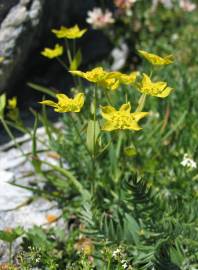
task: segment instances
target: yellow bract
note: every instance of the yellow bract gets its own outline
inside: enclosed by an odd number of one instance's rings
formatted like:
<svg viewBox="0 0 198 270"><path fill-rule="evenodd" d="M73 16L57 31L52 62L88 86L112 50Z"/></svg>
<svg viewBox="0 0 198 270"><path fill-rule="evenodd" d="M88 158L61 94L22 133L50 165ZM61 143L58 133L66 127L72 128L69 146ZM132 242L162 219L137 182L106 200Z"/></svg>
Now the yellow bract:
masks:
<svg viewBox="0 0 198 270"><path fill-rule="evenodd" d="M170 94L173 89L170 87L168 87L166 82L161 82L163 81L157 82L152 82L149 76L144 73L143 74L143 78L141 82L137 84L138 90L142 93L147 94L152 96L156 96L161 98L165 98L166 97Z"/></svg>
<svg viewBox="0 0 198 270"><path fill-rule="evenodd" d="M45 100L39 103L56 108L53 110L60 113L69 112L80 112L81 108L83 107L85 98L83 93L79 93L73 98L74 99L70 98L64 94L57 94L56 96L58 100L58 102L57 103L53 101L49 100Z"/></svg>
<svg viewBox="0 0 198 270"><path fill-rule="evenodd" d="M128 75L120 73L121 72L109 72L105 71L102 67L98 67L96 68L95 68L90 71L85 72L79 71L70 71L72 74L83 78L89 81L97 84L109 90L113 90L112 91L116 90L119 86L121 84L130 84L134 83L138 74L138 72L133 72Z"/></svg>
<svg viewBox="0 0 198 270"><path fill-rule="evenodd" d="M63 47L61 45L57 44L56 44L54 49L46 48L41 52L42 55L50 59L52 59L62 55L63 53Z"/></svg>
<svg viewBox="0 0 198 270"><path fill-rule="evenodd" d="M119 130L126 129L133 130L137 131L143 129L138 125L138 121L148 115L148 113L146 112L137 112L131 113L131 106L129 102L127 103L122 105L118 111L113 107L111 106L107 106L101 107L101 113L103 117L106 121L102 127L102 130L107 131Z"/></svg>
<svg viewBox="0 0 198 270"><path fill-rule="evenodd" d="M88 29L84 29L80 30L78 26L79 25L76 25L70 28L67 28L63 26L58 30L54 29L52 29L52 31L56 36L58 38L63 38L72 39L81 38L87 30Z"/></svg>
<svg viewBox="0 0 198 270"><path fill-rule="evenodd" d="M17 105L17 99L18 98L14 97L10 99L8 99L8 108L11 109L15 109Z"/></svg>
<svg viewBox="0 0 198 270"><path fill-rule="evenodd" d="M139 54L142 56L151 63L151 64L160 66L163 65L167 65L173 63L173 57L172 55L164 56L166 57L161 57L157 55L150 53L147 52L142 50L138 50Z"/></svg>

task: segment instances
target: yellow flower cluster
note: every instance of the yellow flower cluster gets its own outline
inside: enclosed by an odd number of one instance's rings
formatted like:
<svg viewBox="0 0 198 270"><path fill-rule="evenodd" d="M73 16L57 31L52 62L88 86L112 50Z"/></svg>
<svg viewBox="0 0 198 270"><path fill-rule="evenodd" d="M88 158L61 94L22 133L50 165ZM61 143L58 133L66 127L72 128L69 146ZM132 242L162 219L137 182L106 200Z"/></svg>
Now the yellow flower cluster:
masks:
<svg viewBox="0 0 198 270"><path fill-rule="evenodd" d="M56 108L53 110L56 112L62 113L69 112L80 112L81 108L83 107L85 98L83 93L79 93L73 98L74 99L70 98L64 94L57 94L56 96L58 100L58 102L57 103L53 101L49 100L45 100L39 103Z"/></svg>
<svg viewBox="0 0 198 270"><path fill-rule="evenodd" d="M131 106L129 102L127 103L122 105L118 111L113 107L111 106L107 106L101 107L101 113L103 117L106 121L103 126L101 130L110 131L122 129L126 129L138 131L138 130L143 129L138 125L138 121L148 115L148 113L146 112L137 112L131 113Z"/></svg>
<svg viewBox="0 0 198 270"><path fill-rule="evenodd" d="M56 44L54 48L55 49L45 48L41 53L42 55L50 59L51 59L61 56L63 53L63 47L61 45L57 44Z"/></svg>
<svg viewBox="0 0 198 270"><path fill-rule="evenodd" d="M166 57L161 57L157 55L150 53L147 52L142 50L138 50L139 54L142 56L153 65L159 66L166 65L173 63L173 57L172 55L164 56Z"/></svg>
<svg viewBox="0 0 198 270"><path fill-rule="evenodd" d="M84 29L80 30L77 24L74 26L70 28L67 28L63 26L58 30L54 29L52 29L52 31L56 36L57 38L62 39L62 38L67 39L75 39L80 38L84 35L87 30L88 29ZM41 53L42 55L50 59L56 58L62 55L64 50L62 46L58 44L56 44L54 48L55 49L45 48ZM0 57L0 61L1 63L1 59Z"/></svg>
<svg viewBox="0 0 198 270"><path fill-rule="evenodd" d="M70 28L67 28L63 26L58 30L54 29L52 29L52 31L56 36L56 37L60 39L64 38L69 39L75 39L80 38L84 35L87 30L88 29L84 29L80 30L78 26L79 25L76 25Z"/></svg>
<svg viewBox="0 0 198 270"><path fill-rule="evenodd" d="M138 90L142 93L147 94L149 95L158 97L163 98L167 97L171 92L173 89L170 87L168 87L166 82L158 81L160 82L152 82L149 76L144 73L143 74L143 78L141 82L137 84Z"/></svg>
<svg viewBox="0 0 198 270"><path fill-rule="evenodd" d="M85 72L79 71L70 71L72 74L83 78L89 81L97 84L97 85L113 91L117 89L121 85L119 84L124 84L128 85L134 83L138 74L138 72L133 72L128 75L120 73L121 72L109 72L105 71L102 67L97 67L90 71Z"/></svg>
<svg viewBox="0 0 198 270"><path fill-rule="evenodd" d="M133 85L143 94L142 97L149 95L158 97L163 98L167 97L172 91L173 89L167 85L167 83L162 81L154 82L151 79L147 74L143 73L137 83L136 81L139 74L138 72L132 72L129 74L125 74L116 71L114 72L105 71L102 67L98 67L86 72L79 71L81 70L70 71L71 74L78 76L98 85L99 86L104 88L107 90L116 91L121 84L128 85ZM148 115L148 112L142 112L143 106L139 105L135 112L131 113L131 106L130 102L124 104L117 110L111 106L101 106L101 114L105 121L101 129L105 131L122 130L120 129L127 130L125 129L137 131L142 129L138 123L140 120ZM56 103L50 100L45 100L39 103L54 107L56 112L79 112L84 104L84 93L79 93L72 99L63 94L56 95L58 102ZM168 56L163 58L159 56L143 51L139 51L139 53L154 65L166 65L172 63L172 56ZM59 38L68 38L69 35L66 28L61 28L60 32L55 32ZM85 32L80 31L79 28L74 27L72 33L77 32L79 33L73 36L81 35Z"/></svg>

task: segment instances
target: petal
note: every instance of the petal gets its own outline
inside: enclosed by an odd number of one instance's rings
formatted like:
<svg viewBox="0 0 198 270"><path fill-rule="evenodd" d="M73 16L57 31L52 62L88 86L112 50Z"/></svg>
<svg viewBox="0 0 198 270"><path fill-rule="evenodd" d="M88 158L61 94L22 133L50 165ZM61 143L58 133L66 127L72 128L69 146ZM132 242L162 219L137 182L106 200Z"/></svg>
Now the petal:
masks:
<svg viewBox="0 0 198 270"><path fill-rule="evenodd" d="M136 121L133 121L130 123L130 127L129 125L128 129L137 131L142 129L142 127L140 127Z"/></svg>
<svg viewBox="0 0 198 270"><path fill-rule="evenodd" d="M165 82L155 82L157 83L153 83L153 86L160 91L164 90L167 85L167 83Z"/></svg>
<svg viewBox="0 0 198 270"><path fill-rule="evenodd" d="M166 87L163 92L157 95L157 97L164 98L166 97L172 92L173 88L169 87Z"/></svg>
<svg viewBox="0 0 198 270"><path fill-rule="evenodd" d="M130 113L131 109L131 106L129 101L128 103L124 104L120 107L119 111L124 111Z"/></svg>
<svg viewBox="0 0 198 270"><path fill-rule="evenodd" d="M143 75L142 84L145 85L143 84L148 84L152 83L151 79L150 78L147 74L143 73Z"/></svg>
<svg viewBox="0 0 198 270"><path fill-rule="evenodd" d="M110 90L114 91L117 90L118 86L119 88L120 82L118 80L113 84L111 85Z"/></svg>
<svg viewBox="0 0 198 270"><path fill-rule="evenodd" d="M70 100L65 94L57 94L56 97L58 99L58 103L67 102Z"/></svg>
<svg viewBox="0 0 198 270"><path fill-rule="evenodd" d="M112 116L116 111L115 108L114 108L111 106L101 106L101 114L104 119L111 120Z"/></svg>
<svg viewBox="0 0 198 270"><path fill-rule="evenodd" d="M164 58L166 64L169 64L173 63L174 60L173 55L169 55Z"/></svg>
<svg viewBox="0 0 198 270"><path fill-rule="evenodd" d="M68 71L73 75L75 75L80 77L85 78L85 73L81 71L75 70L77 71Z"/></svg>
<svg viewBox="0 0 198 270"><path fill-rule="evenodd" d="M54 109L55 112L64 113L64 112L68 112L68 110L66 110L66 109L59 106L56 106L58 107Z"/></svg>
<svg viewBox="0 0 198 270"><path fill-rule="evenodd" d="M116 130L116 128L112 122L111 121L107 121L102 125L101 129L104 131L111 131Z"/></svg>
<svg viewBox="0 0 198 270"><path fill-rule="evenodd" d="M57 107L57 103L54 102L50 100L45 100L38 103L42 104L53 107Z"/></svg>
<svg viewBox="0 0 198 270"><path fill-rule="evenodd" d="M133 83L136 79L138 74L138 72L131 72L133 73L128 74L130 75L122 74L121 78L121 82L128 85L129 84Z"/></svg>
<svg viewBox="0 0 198 270"><path fill-rule="evenodd" d="M149 115L149 113L147 112L136 112L131 114L132 116L135 120L137 122L141 119Z"/></svg>
<svg viewBox="0 0 198 270"><path fill-rule="evenodd" d="M84 93L79 93L75 96L74 101L75 102L77 106L79 106L80 109L84 104L85 96L84 98Z"/></svg>

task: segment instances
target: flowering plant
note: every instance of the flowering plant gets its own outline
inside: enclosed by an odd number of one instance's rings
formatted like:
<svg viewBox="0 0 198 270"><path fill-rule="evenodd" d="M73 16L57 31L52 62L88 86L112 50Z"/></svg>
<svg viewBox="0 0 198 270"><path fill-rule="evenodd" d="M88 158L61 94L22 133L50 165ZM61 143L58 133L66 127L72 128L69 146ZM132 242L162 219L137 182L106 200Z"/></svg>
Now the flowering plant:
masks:
<svg viewBox="0 0 198 270"><path fill-rule="evenodd" d="M44 96L42 101L38 101L42 111L34 112L35 120L33 130L26 127L22 122L18 111L16 98L6 99L5 95L0 96L0 121L17 147L21 148L9 128L14 127L30 136L32 140L32 151L27 153L21 152L33 166L36 180L31 187L23 187L33 190L36 197L42 196L51 201L55 201L61 210L61 215L45 215L46 223L41 227L35 227L23 233L23 242L24 250L22 254L16 254L20 269L83 269L91 270L96 269L121 270L125 269L146 270L176 269L179 267L183 270L196 267L197 249L197 192L195 183L197 179L196 168L196 155L188 153L181 146L187 144L186 133L191 135L191 149L193 149L197 139L196 135L197 125L187 129L184 121L190 121L186 110L181 112L186 105L186 100L190 100L189 107L196 98L195 84L186 92L187 72L183 72L182 80L178 74L179 68L174 58L163 53L159 55L142 50L137 52L142 58L142 63L137 70L132 68L128 72L111 70L101 64L97 67L88 68L88 72L82 69L79 49L75 50L75 39L79 38L79 26L74 35L68 37L68 28L62 27L61 32L60 45L54 49L44 50L42 55L52 61L57 60L74 80L74 87L64 93L33 84L28 84L33 88L42 92ZM47 107L51 107L60 118L58 127L51 122L48 116ZM42 139L37 133L38 124L44 125L46 136ZM52 157L52 161L41 157L41 151ZM187 172L193 181L185 181ZM179 101L177 100L181 90L183 94ZM196 110L192 109L189 114L196 114ZM38 142L44 147L39 149ZM68 58L65 63L65 59L64 52Z"/></svg>

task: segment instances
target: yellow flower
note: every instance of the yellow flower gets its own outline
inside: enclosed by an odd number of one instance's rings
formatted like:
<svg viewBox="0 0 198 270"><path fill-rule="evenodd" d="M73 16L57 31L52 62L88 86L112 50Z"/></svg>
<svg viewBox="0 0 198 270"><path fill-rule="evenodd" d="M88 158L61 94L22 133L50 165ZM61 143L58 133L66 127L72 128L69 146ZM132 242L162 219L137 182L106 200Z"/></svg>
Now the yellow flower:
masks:
<svg viewBox="0 0 198 270"><path fill-rule="evenodd" d="M72 74L83 78L91 82L95 83L99 83L104 80L107 74L107 73L102 67L99 67L95 68L90 71L84 72L76 70L78 71L70 71L71 74L72 72Z"/></svg>
<svg viewBox="0 0 198 270"><path fill-rule="evenodd" d="M127 85L132 84L134 83L139 73L139 72L134 71L136 72L131 72L129 75L121 73L122 72L109 72L108 76L106 77L111 78L117 79L120 83L125 84Z"/></svg>
<svg viewBox="0 0 198 270"><path fill-rule="evenodd" d="M166 82L158 81L160 82L152 82L149 76L143 73L143 77L142 81L138 84L137 85L139 91L145 94L158 97L163 98L167 97L171 92L173 89L170 87L168 87Z"/></svg>
<svg viewBox="0 0 198 270"><path fill-rule="evenodd" d="M142 50L138 50L139 54L142 56L151 63L151 64L160 66L163 65L167 65L173 63L173 57L174 56L170 55L163 57L158 56L154 54L150 53L147 52Z"/></svg>
<svg viewBox="0 0 198 270"><path fill-rule="evenodd" d="M67 28L63 26L58 30L54 29L52 29L52 31L56 36L58 38L63 38L72 39L81 38L87 30L88 29L84 29L80 30L78 26L79 25L76 25L70 28Z"/></svg>
<svg viewBox="0 0 198 270"><path fill-rule="evenodd" d="M79 71L70 71L71 74L78 76L87 80L90 82L96 83L97 84L110 90L115 90L118 88L119 84L118 80L117 80L114 78L112 78L108 77L109 73L105 71L102 67L99 67L95 68L90 71L85 72Z"/></svg>
<svg viewBox="0 0 198 270"><path fill-rule="evenodd" d="M8 108L13 110L14 109L16 108L17 104L17 98L15 97L11 98L13 99L8 99Z"/></svg>
<svg viewBox="0 0 198 270"><path fill-rule="evenodd" d="M60 113L69 112L80 112L80 111L84 104L84 94L82 93L78 93L73 99L63 94L57 94L56 96L58 100L58 102L57 103L53 101L49 100L45 100L39 103L56 108L53 110Z"/></svg>
<svg viewBox="0 0 198 270"><path fill-rule="evenodd" d="M102 127L102 130L106 131L110 131L124 129L134 130L137 131L143 129L138 125L138 121L148 115L148 113L146 112L137 112L131 113L131 106L129 102L127 103L122 105L118 111L113 107L111 106L107 106L101 107L101 113L103 117L103 118L107 120Z"/></svg>
<svg viewBox="0 0 198 270"><path fill-rule="evenodd" d="M132 84L136 79L138 73L137 72L133 72L130 74L129 75L123 74L119 72L109 72L105 71L102 67L99 67L95 68L90 71L85 72L79 71L70 71L72 74L83 78L89 81L97 84L109 90L111 90L113 91L117 89L121 83L124 84Z"/></svg>
<svg viewBox="0 0 198 270"><path fill-rule="evenodd" d="M56 44L54 49L46 48L41 52L42 55L50 59L52 59L62 55L63 53L63 47L61 45L57 44Z"/></svg>
<svg viewBox="0 0 198 270"><path fill-rule="evenodd" d="M4 60L4 57L1 57L0 55L0 62L1 64Z"/></svg>

